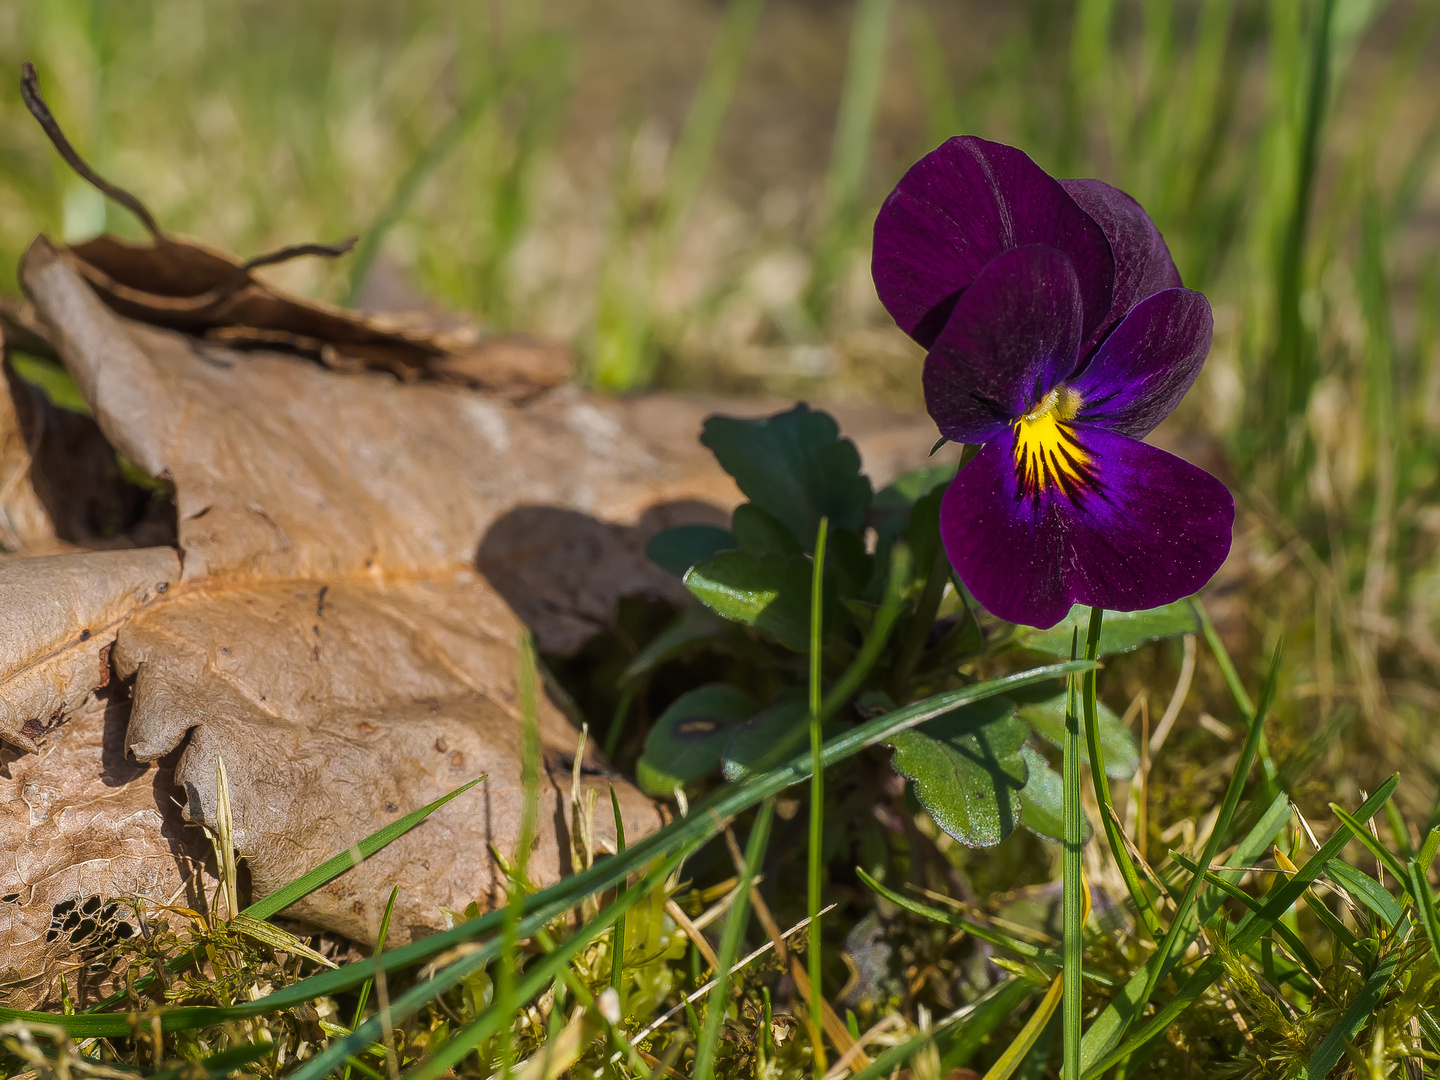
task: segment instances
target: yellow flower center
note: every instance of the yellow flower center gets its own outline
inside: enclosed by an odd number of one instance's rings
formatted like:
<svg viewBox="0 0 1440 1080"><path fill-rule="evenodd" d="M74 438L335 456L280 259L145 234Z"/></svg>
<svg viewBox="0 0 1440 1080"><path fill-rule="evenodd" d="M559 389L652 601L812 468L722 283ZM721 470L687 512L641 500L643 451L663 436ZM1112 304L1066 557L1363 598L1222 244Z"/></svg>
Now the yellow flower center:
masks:
<svg viewBox="0 0 1440 1080"><path fill-rule="evenodd" d="M1033 409L1014 423L1016 434L1014 452L1021 488L1026 494L1037 495L1049 484L1053 484L1069 495L1090 481L1090 456L1080 447L1067 423L1077 415L1081 405L1081 398L1078 392L1062 384L1049 391Z"/></svg>

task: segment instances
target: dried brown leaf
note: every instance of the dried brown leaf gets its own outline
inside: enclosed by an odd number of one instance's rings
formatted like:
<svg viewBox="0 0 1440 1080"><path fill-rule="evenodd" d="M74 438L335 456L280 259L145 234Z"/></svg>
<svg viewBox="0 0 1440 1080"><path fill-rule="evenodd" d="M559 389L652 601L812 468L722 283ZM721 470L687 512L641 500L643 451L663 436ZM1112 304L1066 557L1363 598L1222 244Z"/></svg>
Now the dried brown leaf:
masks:
<svg viewBox="0 0 1440 1080"><path fill-rule="evenodd" d="M401 886L392 938L399 942L442 925L441 910L500 898L491 845L512 856L523 801L517 646L525 620L547 652L570 652L610 623L622 595L680 596L676 582L643 558L644 544L656 530L684 521L722 521L740 495L696 439L702 419L719 404L661 396L609 401L565 386L522 399L429 382L405 383L375 372L339 373L284 352L236 350L116 313L75 258L39 239L27 255L21 274L39 320L111 444L146 471L174 483L181 580L156 603L138 593L112 618L115 668L135 689L125 744L138 761L170 760L190 821L215 821L217 758L227 766L238 847L262 895L373 831L481 773L487 781L370 860L295 907L293 914L363 941L373 941L389 889ZM528 865L543 883L568 871L571 760L579 735L550 702L541 702L542 830ZM923 461L930 425L889 416L872 422L859 441L882 475ZM658 809L590 752L580 773L587 788L616 786L631 838L659 825ZM80 625L62 612L41 636L70 641ZM66 702L90 689L79 661L67 669ZM60 759L68 724L42 741L40 754ZM598 847L615 842L608 813L593 825ZM23 864L65 860L43 844ZM26 620L13 633L34 637Z"/></svg>
<svg viewBox="0 0 1440 1080"><path fill-rule="evenodd" d="M111 979L110 949L117 937L138 931L138 919L122 902L141 896L156 904L173 902L202 912L216 884L203 868L208 845L199 829L184 827L168 764L138 764L124 757L126 709L123 694L114 699L91 697L71 720L44 739L38 753L25 754L0 746L0 872L0 1003L27 1008L55 999L62 974L73 996L90 997Z"/></svg>
<svg viewBox="0 0 1440 1080"><path fill-rule="evenodd" d="M173 549L163 548L29 558L0 562L0 605L10 626L22 631L0 635L0 739L34 752L36 738L84 704L91 691L105 684L110 674L108 655L120 624L136 610L163 595L180 575L179 561Z"/></svg>

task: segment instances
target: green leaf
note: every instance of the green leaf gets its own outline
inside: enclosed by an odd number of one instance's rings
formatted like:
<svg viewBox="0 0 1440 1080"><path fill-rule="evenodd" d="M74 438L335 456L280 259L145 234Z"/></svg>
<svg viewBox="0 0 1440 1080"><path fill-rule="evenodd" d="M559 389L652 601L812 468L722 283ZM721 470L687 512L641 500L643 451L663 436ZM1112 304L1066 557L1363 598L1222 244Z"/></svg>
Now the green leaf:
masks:
<svg viewBox="0 0 1440 1080"><path fill-rule="evenodd" d="M901 534L911 519L912 509L921 498L947 485L956 473L956 465L926 466L904 474L875 494L870 511L870 522L875 528L882 544Z"/></svg>
<svg viewBox="0 0 1440 1080"><path fill-rule="evenodd" d="M737 546L736 537L726 530L713 525L691 524L667 529L655 535L647 544L646 553L650 560L680 578L694 565L711 560L720 552L734 550Z"/></svg>
<svg viewBox="0 0 1440 1080"><path fill-rule="evenodd" d="M1020 751L1028 734L1028 727L1014 715L1014 703L1002 697L956 710L915 729L892 737L894 769L915 782L916 795L938 826L958 841L972 847L992 846L1007 837L1019 821L1021 806L1019 792L1025 785L1028 769Z"/></svg>
<svg viewBox="0 0 1440 1080"><path fill-rule="evenodd" d="M802 556L768 556L760 558L741 552L725 552L711 560L693 567L685 574L684 581L691 593L720 615L766 632L786 647L798 652L806 652L809 646L811 562ZM827 599L825 610L833 611L836 606Z"/></svg>
<svg viewBox="0 0 1440 1080"><path fill-rule="evenodd" d="M1338 1022L1318 1045L1303 1069L1296 1075L1299 1080L1321 1080L1329 1075L1344 1053L1346 1047L1375 1016L1376 1011L1401 961L1400 950L1393 950L1385 956L1366 982L1359 995L1351 1002Z"/></svg>
<svg viewBox="0 0 1440 1080"><path fill-rule="evenodd" d="M821 517L828 517L832 528L863 529L872 494L869 479L862 474L859 452L850 440L840 438L837 422L827 413L812 411L803 402L790 411L755 420L713 416L706 420L700 439L752 503L781 522L806 551L814 540Z"/></svg>
<svg viewBox="0 0 1440 1080"><path fill-rule="evenodd" d="M1199 632L1200 625L1189 600L1183 599L1164 606L1135 612L1120 612L1106 611L1099 650L1100 656L1131 651L1152 640ZM1034 651L1069 657L1072 634L1078 629L1083 637L1089 620L1089 606L1076 604L1063 621L1049 629L1022 628L1018 638L1020 644Z"/></svg>
<svg viewBox="0 0 1440 1080"><path fill-rule="evenodd" d="M777 744L784 742L798 730L807 727L809 712L804 695L797 691L755 715L728 734L721 758L723 774L728 781L740 779Z"/></svg>
<svg viewBox="0 0 1440 1080"><path fill-rule="evenodd" d="M646 674L659 665L699 642L713 639L725 632L727 624L708 609L697 604L688 604L683 611L637 654L623 672L620 681L624 683Z"/></svg>
<svg viewBox="0 0 1440 1080"><path fill-rule="evenodd" d="M919 499L914 505L903 535L910 547L917 566L929 568L935 559L941 543L939 528L940 507L945 493L944 488L937 488ZM948 562L945 566L948 574Z"/></svg>
<svg viewBox="0 0 1440 1080"><path fill-rule="evenodd" d="M731 529L740 550L756 556L775 555L798 555L804 553L804 548L791 534L785 525L771 515L752 503L742 503L733 512Z"/></svg>
<svg viewBox="0 0 1440 1080"><path fill-rule="evenodd" d="M1138 770L1139 748L1132 734L1110 708L1096 701L1096 717L1098 734L1105 765L1105 774L1112 779L1129 779ZM1053 688L1039 688L1017 700L1019 715L1044 737L1058 747L1062 746L1065 718L1065 693L1063 687ZM1091 764L1087 747L1082 743L1080 750L1081 759L1087 766Z"/></svg>
<svg viewBox="0 0 1440 1080"><path fill-rule="evenodd" d="M651 728L642 755L637 764L637 782L647 794L663 796L713 773L719 765L721 752L733 729L756 712L756 701L744 692L726 684L715 683L703 686L680 696L667 707Z"/></svg>
<svg viewBox="0 0 1440 1080"><path fill-rule="evenodd" d="M1020 754L1028 768L1028 776L1021 794L1021 809L1020 824L1041 837L1059 842L1063 840L1063 778L1049 766L1043 754L1028 745L1021 748ZM1088 819L1082 819L1083 841L1088 842L1092 834L1092 828Z"/></svg>

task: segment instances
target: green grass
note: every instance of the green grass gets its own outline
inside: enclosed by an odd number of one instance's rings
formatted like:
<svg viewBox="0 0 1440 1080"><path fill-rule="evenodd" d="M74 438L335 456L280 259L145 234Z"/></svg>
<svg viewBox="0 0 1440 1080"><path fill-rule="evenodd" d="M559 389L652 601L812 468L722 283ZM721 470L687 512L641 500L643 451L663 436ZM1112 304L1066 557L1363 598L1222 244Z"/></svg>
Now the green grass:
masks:
<svg viewBox="0 0 1440 1080"><path fill-rule="evenodd" d="M508 905L432 937L326 972L217 922L167 927L126 953L142 973L117 998L65 1013L0 1014L3 1069L109 1062L164 1077L180 1059L257 1075L521 1075L580 1009L586 1036L573 1075L813 1076L823 997L854 1032L889 1022L858 1076L938 1075L961 1064L1023 1076L1356 1075L1398 1075L1405 1057L1429 1072L1440 1059L1440 921L1434 901L1438 808L1431 719L1440 660L1440 403L1440 281L1432 223L1440 116L1432 100L1435 0L1370 6L1323 0L1029 0L1002 10L860 0L816 16L781 0L676 5L654 56L623 48L595 13L519 5L238 2L197 5L50 0L10 8L0 71L34 59L55 112L97 169L145 198L163 225L248 255L292 242L362 237L348 263L310 260L274 272L285 286L335 301L357 298L376 265L400 266L425 294L494 325L552 333L576 344L587 381L609 391L667 387L849 397L918 407L918 353L889 323L865 283L869 221L884 194L914 157L960 129L1021 145L1048 169L1109 180L1140 198L1164 231L1187 283L1210 295L1219 328L1207 373L1164 436L1225 465L1241 510L1240 554L1202 610L1203 653L1178 726L1144 774L1145 834L1100 767L1082 784L1081 747L1098 764L1097 708L1157 717L1175 685L1180 647L1162 642L1078 671L1063 764L1068 825L1099 824L1089 845L1048 845L1021 832L993 850L962 849L883 780L885 733L997 687L1006 671L967 669L975 684L865 720L848 707L889 640L901 594L886 597L856 662L829 687L812 686L814 748L789 747L748 779L697 797L685 818L545 890L513 859ZM140 229L59 166L13 94L2 96L0 284L37 230L72 239L104 227L138 239ZM809 970L814 999L793 1001L774 949L731 973L730 963L767 943L749 902L752 879L785 930L833 900L839 908L789 941ZM717 939L720 970L691 975L664 900L698 918L738 887ZM622 765L632 763L655 704L632 692L611 714L589 718ZM350 863L345 854L245 914L264 920ZM883 971L842 1001L867 932L888 952ZM72 388L42 361L14 356L17 373L62 400ZM1079 867L1114 905L1079 924ZM750 841L738 876L715 838L732 821ZM713 978L712 988L664 1022L631 1053L626 1041ZM124 1013L163 1005L159 1049ZM225 1001L194 968L195 943L208 949ZM1062 968L1064 998L1053 1030L1041 1007ZM1064 877L1059 924L1043 909L1054 877ZM778 134L809 151L802 165L776 151ZM671 680L713 677L679 664Z"/></svg>

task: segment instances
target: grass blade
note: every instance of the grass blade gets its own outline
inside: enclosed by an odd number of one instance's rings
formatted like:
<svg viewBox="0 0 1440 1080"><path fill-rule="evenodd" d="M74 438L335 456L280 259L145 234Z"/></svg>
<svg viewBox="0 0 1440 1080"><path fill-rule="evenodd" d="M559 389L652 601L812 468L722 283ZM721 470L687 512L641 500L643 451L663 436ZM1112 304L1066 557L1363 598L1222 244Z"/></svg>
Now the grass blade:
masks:
<svg viewBox="0 0 1440 1080"><path fill-rule="evenodd" d="M1283 648L1277 645L1258 706L1251 717L1246 739L1227 787L1220 811L1199 861L1201 867L1210 867L1235 815L1263 730L1263 726L1277 689ZM1142 1001L1149 1001L1170 958L1179 939L1184 933L1186 922L1204 879L1202 875L1193 875L1172 921L1170 931L1157 943L1156 964L1151 970Z"/></svg>
<svg viewBox="0 0 1440 1080"><path fill-rule="evenodd" d="M875 116L882 85L888 45L891 0L856 0L849 45L849 53L826 185L823 219L818 232L814 269L808 299L809 309L819 322L823 320L852 241L862 195L866 169L870 161Z"/></svg>
<svg viewBox="0 0 1440 1080"><path fill-rule="evenodd" d="M890 1075L933 1040L938 1044L949 1043L943 1047L942 1063L946 1068L960 1065L969 1059L995 1029L1018 1010L1036 988L1028 980L1014 977L998 985L973 1004L937 1025L932 1031L920 1033L876 1057L869 1066L853 1076L851 1080L877 1080Z"/></svg>
<svg viewBox="0 0 1440 1080"><path fill-rule="evenodd" d="M1296 1074L1298 1080L1323 1080L1343 1055L1347 1045L1374 1015L1377 1007L1395 973L1401 958L1399 950L1390 953L1383 959L1357 996L1345 1011L1337 1025L1330 1030L1312 1054L1303 1069Z"/></svg>
<svg viewBox="0 0 1440 1080"><path fill-rule="evenodd" d="M1318 981L1322 975L1322 970L1318 962L1293 930L1282 921L1274 923L1274 929L1283 939L1290 950L1310 975ZM1231 898L1241 903L1250 910L1258 914L1263 909L1263 902L1251 896L1213 871L1206 870L1204 876L1208 882ZM1200 866L1176 852L1172 852L1171 857L1182 867L1193 875L1200 873Z"/></svg>
<svg viewBox="0 0 1440 1080"><path fill-rule="evenodd" d="M1030 1018L1015 1039L986 1073L983 1080L1007 1080L1024 1062L1044 1031L1062 998L1064 975L1058 975Z"/></svg>
<svg viewBox="0 0 1440 1080"><path fill-rule="evenodd" d="M398 819L267 896L243 909L241 914L259 920L267 919L308 895L398 839L427 819L431 814L486 779L482 775L429 804ZM199 949L193 949L166 963L166 970L178 971L194 961ZM86 1013L97 1013L124 1000L126 995L118 993L87 1009ZM144 990L155 982L154 974L135 979L134 989Z"/></svg>
<svg viewBox="0 0 1440 1080"><path fill-rule="evenodd" d="M1407 868L1407 879L1420 916L1420 922L1431 945L1432 952L1440 964L1440 920L1437 916L1435 901L1424 867L1412 862Z"/></svg>
<svg viewBox="0 0 1440 1080"><path fill-rule="evenodd" d="M689 851L717 835L723 821L808 778L811 762L808 750L785 763L740 783L726 785L691 805L691 813L629 847L625 853L604 860L524 899L525 917L518 932L531 934L587 897L610 888L639 868L676 851ZM821 760L825 768L964 705L1088 669L1090 662L1074 661L1042 666L942 693L863 723L828 740ZM160 1015L163 1031L187 1030L263 1014L357 987L369 976L369 965L352 965L314 975L257 1000L229 1007L185 1006L164 1010ZM380 967L387 973L415 966L458 946L498 930L504 917L504 911L495 911L386 953ZM0 1008L0 1020L55 1024L80 1037L123 1037L133 1030L128 1014L74 1015ZM366 1038L352 1036L356 1041L345 1040L337 1067L352 1050L366 1044ZM421 986L439 986L449 969Z"/></svg>
<svg viewBox="0 0 1440 1080"><path fill-rule="evenodd" d="M1354 898L1376 915L1390 928L1395 927L1403 917L1402 909L1390 892L1369 875L1342 862L1336 861L1326 872ZM1398 880L1408 894L1409 882L1403 876Z"/></svg>
<svg viewBox="0 0 1440 1080"><path fill-rule="evenodd" d="M1272 396L1264 395L1273 416L1271 438L1277 446L1285 438L1292 419L1304 411L1314 379L1313 349L1308 346L1301 316L1305 243L1308 230L1322 131L1329 98L1334 0L1319 0L1311 32L1310 54L1305 91L1304 111L1296 148L1295 183L1276 270L1276 289L1279 329L1272 364Z"/></svg>
<svg viewBox="0 0 1440 1080"><path fill-rule="evenodd" d="M615 924L612 952L611 986L619 995L623 978L626 935L626 921L623 912ZM616 791L613 784L609 787L615 826L617 855L623 853L626 845L623 820ZM617 897L623 894L626 886L624 880L617 885Z"/></svg>
<svg viewBox="0 0 1440 1080"><path fill-rule="evenodd" d="M261 1042L248 1044L226 1050L213 1055L198 1063L198 1067L209 1077L220 1078L229 1076L243 1067L273 1055L275 1051L275 1045ZM195 1065L188 1064L151 1074L150 1080L180 1080L194 1076Z"/></svg>
<svg viewBox="0 0 1440 1080"><path fill-rule="evenodd" d="M729 0L707 65L687 114L668 174L660 220L657 258L665 261L695 202L706 175L746 57L765 5L765 0Z"/></svg>
<svg viewBox="0 0 1440 1080"><path fill-rule="evenodd" d="M1143 1007L1142 993L1148 982L1154 956L1125 982L1121 991L1092 1022L1082 1041L1082 1065L1087 1073L1094 1062L1115 1047L1128 1023ZM1258 859L1291 818L1291 808L1288 798L1282 795L1276 797L1257 823L1243 838L1228 862L1230 867L1245 867ZM1208 925L1220 908L1219 895L1206 893L1200 901L1196 915L1185 929L1185 937L1175 955L1182 955L1196 938L1200 925ZM1218 875L1232 882L1240 880L1243 870L1221 870Z"/></svg>
<svg viewBox="0 0 1440 1080"><path fill-rule="evenodd" d="M774 800L767 800L761 807L748 839L736 898L727 917L719 952L715 983L707 1002L705 1024L697 1050L692 1076L696 1080L711 1080L714 1069L716 1048L729 1001L730 989L729 981L749 912L749 899L751 887L767 847L774 814Z"/></svg>
<svg viewBox="0 0 1440 1080"><path fill-rule="evenodd" d="M371 959L371 964L378 967L378 959L382 955L399 889L397 885L391 892L383 917ZM374 985L373 977L361 985L351 1027L352 1031L362 1023L369 995ZM342 1080L349 1080L351 1066L347 1063Z"/></svg>
<svg viewBox="0 0 1440 1080"><path fill-rule="evenodd" d="M1405 868L1395 856L1381 845L1372 837L1367 829L1360 827L1358 822L1339 805L1333 802L1329 804L1334 815L1353 831L1357 840L1403 885L1407 885L1408 881Z"/></svg>
<svg viewBox="0 0 1440 1080"><path fill-rule="evenodd" d="M1007 935L995 929L953 913L934 908L919 901L889 889L878 882L861 868L857 866L856 871L863 883L878 895L897 906L927 919L965 932L976 938L1038 963L1059 969L1063 967L1063 957ZM1116 986L1116 980L1107 973L1097 970L1083 969L1083 978L1105 986Z"/></svg>
<svg viewBox="0 0 1440 1080"><path fill-rule="evenodd" d="M819 523L814 552L811 606L809 666L809 687L811 774L809 844L807 863L808 971L810 983L809 1005L812 1035L815 1040L813 1051L814 1073L816 1080L821 1080L827 1070L825 1055L821 1037L823 1017L822 960L822 933L818 914L822 901L824 798L824 769L821 763L823 732L821 677L822 663L823 594L826 546L828 535L828 518L822 517Z"/></svg>
<svg viewBox="0 0 1440 1080"><path fill-rule="evenodd" d="M1233 952L1244 953L1253 947L1294 904L1354 837L1350 827L1343 823L1334 835L1284 884L1272 892L1259 912L1246 914L1230 940ZM1202 963L1174 996L1151 1020L1146 1026L1123 1045L1107 1054L1084 1071L1085 1080L1098 1077L1163 1033L1176 1018L1194 1003L1224 971L1220 960L1212 956ZM1398 784L1399 776L1394 775L1356 811L1354 817L1362 824L1378 813Z"/></svg>
<svg viewBox="0 0 1440 1080"><path fill-rule="evenodd" d="M638 887L626 891L578 932L533 966L516 985L513 993L514 1001L524 1002L543 990L589 943L609 929L617 918L678 869L689 852L683 850L672 855L648 874ZM501 1006L497 996L496 1002L475 1021L457 1033L435 1053L406 1074L408 1080L436 1080L461 1061L476 1047L515 1019L513 1012ZM478 969L499 955L498 942L492 941L484 948L452 965L430 982L443 984L443 990L456 984L463 975ZM344 1059L337 1049L351 1050L348 1039L333 1045L292 1074L294 1080L317 1080L327 1074L337 1059ZM422 983L397 1001L397 1011L408 997L413 1011L438 994L424 994L426 987ZM362 1034L356 1031L351 1040Z"/></svg>

